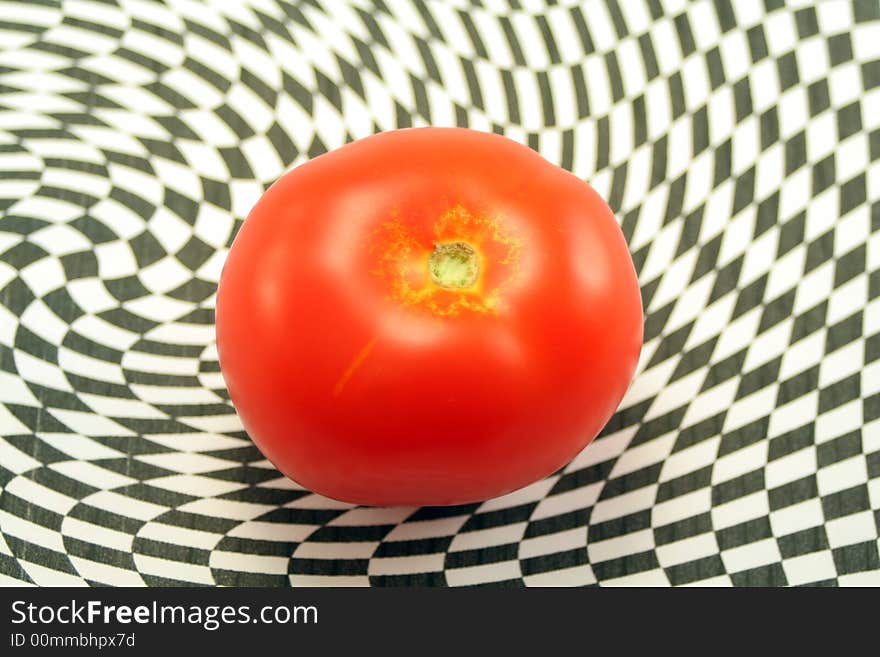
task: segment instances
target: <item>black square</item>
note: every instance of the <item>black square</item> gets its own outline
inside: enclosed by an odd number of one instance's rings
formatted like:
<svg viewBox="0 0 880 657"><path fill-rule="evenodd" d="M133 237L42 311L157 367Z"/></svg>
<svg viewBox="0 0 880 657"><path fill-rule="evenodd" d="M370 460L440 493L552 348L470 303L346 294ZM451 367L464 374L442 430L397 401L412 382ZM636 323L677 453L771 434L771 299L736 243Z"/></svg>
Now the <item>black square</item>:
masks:
<svg viewBox="0 0 880 657"><path fill-rule="evenodd" d="M130 276L114 279L105 280L104 285L113 297L122 302L128 301L150 295L149 289L145 287L137 275L130 275Z"/></svg>
<svg viewBox="0 0 880 657"><path fill-rule="evenodd" d="M822 79L810 84L807 89L808 102L811 117L817 115L830 107L831 105L829 88L826 80Z"/></svg>
<svg viewBox="0 0 880 657"><path fill-rule="evenodd" d="M712 506L718 506L731 501L765 489L765 482L764 469L760 468L727 481L716 484L712 487Z"/></svg>
<svg viewBox="0 0 880 657"><path fill-rule="evenodd" d="M828 327L826 336L825 353L829 354L861 337L862 335L863 314L860 309L849 317L842 320L833 325Z"/></svg>
<svg viewBox="0 0 880 657"><path fill-rule="evenodd" d="M177 259L192 271L196 271L200 267L213 255L215 251L214 247L208 245L194 235L175 255Z"/></svg>
<svg viewBox="0 0 880 657"><path fill-rule="evenodd" d="M848 402L858 398L860 396L861 384L861 374L857 372L826 387L820 390L819 399L819 414L823 413L843 405Z"/></svg>
<svg viewBox="0 0 880 657"><path fill-rule="evenodd" d="M167 254L164 248L151 231L146 230L130 240L129 244L139 267L143 268L161 259Z"/></svg>
<svg viewBox="0 0 880 657"><path fill-rule="evenodd" d="M837 66L853 59L853 51L850 36L847 32L831 36L827 39L830 61L832 67Z"/></svg>
<svg viewBox="0 0 880 657"><path fill-rule="evenodd" d="M0 261L6 262L14 268L20 270L33 263L50 255L39 246L32 242L28 241L20 241L0 255Z"/></svg>
<svg viewBox="0 0 880 657"><path fill-rule="evenodd" d="M795 85L800 81L795 52L789 52L779 58L776 62L780 87L780 91L784 92Z"/></svg>
<svg viewBox="0 0 880 657"><path fill-rule="evenodd" d="M870 509L870 504L867 486L866 484L859 484L859 485L840 491L822 497L822 507L826 522L841 517L853 514Z"/></svg>
<svg viewBox="0 0 880 657"><path fill-rule="evenodd" d="M865 363L868 364L880 359L880 332L867 338L865 342Z"/></svg>
<svg viewBox="0 0 880 657"><path fill-rule="evenodd" d="M788 582L781 564L777 563L767 565L729 575L732 581L735 586L750 587L777 587L786 586Z"/></svg>
<svg viewBox="0 0 880 657"><path fill-rule="evenodd" d="M852 103L839 109L837 113L837 122L838 136L841 141L858 132L862 129L861 110L861 106L859 100Z"/></svg>
<svg viewBox="0 0 880 657"><path fill-rule="evenodd" d="M805 212L800 212L782 226L780 233L777 256L781 257L803 242L805 233Z"/></svg>
<svg viewBox="0 0 880 657"><path fill-rule="evenodd" d="M817 446L817 462L819 469L862 453L862 440L861 433L859 430L850 432L831 441L821 444Z"/></svg>
<svg viewBox="0 0 880 657"><path fill-rule="evenodd" d="M673 586L677 586L686 584L697 581L709 579L713 577L724 575L726 572L720 555L710 555L710 556L692 561L671 566L665 569L670 582Z"/></svg>
<svg viewBox="0 0 880 657"><path fill-rule="evenodd" d="M831 229L808 245L805 266L805 274L810 272L829 260L833 257L834 241L834 229Z"/></svg>
<svg viewBox="0 0 880 657"><path fill-rule="evenodd" d="M866 245L863 243L848 253L840 257L836 263L834 281L834 287L837 288L843 285L865 271L866 267Z"/></svg>
<svg viewBox="0 0 880 657"><path fill-rule="evenodd" d="M768 538L770 538L773 534L768 517L761 517L719 530L715 532L719 547L722 551L728 550Z"/></svg>
<svg viewBox="0 0 880 657"><path fill-rule="evenodd" d="M880 555L878 555L878 544L876 540L836 548L832 552L836 568L839 575L880 570Z"/></svg>
<svg viewBox="0 0 880 657"><path fill-rule="evenodd" d="M867 199L867 191L866 176L864 172L855 176L850 180L843 184L840 189L840 215L844 216L852 210L866 203Z"/></svg>
<svg viewBox="0 0 880 657"><path fill-rule="evenodd" d="M801 131L789 139L785 145L785 174L789 175L805 164L807 160L806 139L805 131Z"/></svg>
<svg viewBox="0 0 880 657"><path fill-rule="evenodd" d="M829 547L827 536L824 527L818 526L779 537L777 540L778 545L783 558L791 558L823 550Z"/></svg>
<svg viewBox="0 0 880 657"><path fill-rule="evenodd" d="M777 406L782 406L792 401L817 389L819 377L819 366L815 365L781 382L778 389L776 402Z"/></svg>
<svg viewBox="0 0 880 657"><path fill-rule="evenodd" d="M797 504L810 499L814 499L819 497L817 484L815 475L809 475L800 479L775 488L768 491L769 502L771 510L776 510Z"/></svg>
<svg viewBox="0 0 880 657"><path fill-rule="evenodd" d="M880 86L880 59L862 64L861 70L865 91Z"/></svg>
<svg viewBox="0 0 880 657"><path fill-rule="evenodd" d="M805 39L808 37L818 34L819 30L815 7L806 7L795 12L795 19L798 35L800 39Z"/></svg>
<svg viewBox="0 0 880 657"><path fill-rule="evenodd" d="M750 53L752 59L752 63L756 63L768 55L768 49L762 25L758 24L750 28L747 32Z"/></svg>
<svg viewBox="0 0 880 657"><path fill-rule="evenodd" d="M827 310L827 301L823 301L796 317L792 331L791 342L795 342L803 338L824 327Z"/></svg>
<svg viewBox="0 0 880 657"><path fill-rule="evenodd" d="M65 275L68 281L81 278L98 276L98 263L94 251L82 251L61 256L60 261L65 271Z"/></svg>
<svg viewBox="0 0 880 657"><path fill-rule="evenodd" d="M828 156L814 165L812 171L812 193L815 197L835 183L836 170L834 153Z"/></svg>
<svg viewBox="0 0 880 657"><path fill-rule="evenodd" d="M202 184L204 200L223 209L231 210L231 200L229 186L224 182L219 181L203 177L200 178ZM190 223L194 223L196 215L194 212L191 221L187 216L181 215L184 219Z"/></svg>
<svg viewBox="0 0 880 657"><path fill-rule="evenodd" d="M766 304L761 319L759 327L759 333L763 333L774 326L790 317L792 313L795 301L796 294L796 290L792 289Z"/></svg>

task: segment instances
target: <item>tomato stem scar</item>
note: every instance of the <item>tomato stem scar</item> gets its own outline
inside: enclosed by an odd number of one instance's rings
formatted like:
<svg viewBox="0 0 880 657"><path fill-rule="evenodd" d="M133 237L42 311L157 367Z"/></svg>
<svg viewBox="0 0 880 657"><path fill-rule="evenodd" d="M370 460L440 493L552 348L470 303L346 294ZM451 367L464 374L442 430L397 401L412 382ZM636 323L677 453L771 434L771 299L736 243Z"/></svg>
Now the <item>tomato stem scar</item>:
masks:
<svg viewBox="0 0 880 657"><path fill-rule="evenodd" d="M438 285L448 288L464 288L472 286L477 280L479 273L479 257L473 247L463 242L436 244L428 260L428 266L432 280Z"/></svg>

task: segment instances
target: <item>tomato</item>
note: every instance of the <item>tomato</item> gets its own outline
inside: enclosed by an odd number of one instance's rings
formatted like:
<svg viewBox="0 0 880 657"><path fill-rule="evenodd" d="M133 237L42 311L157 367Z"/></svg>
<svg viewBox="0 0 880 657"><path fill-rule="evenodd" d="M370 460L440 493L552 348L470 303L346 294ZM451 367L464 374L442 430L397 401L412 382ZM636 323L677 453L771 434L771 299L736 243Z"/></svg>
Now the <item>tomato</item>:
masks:
<svg viewBox="0 0 880 657"><path fill-rule="evenodd" d="M628 247L609 207L589 185L524 146L501 136L458 128L417 128L386 132L359 140L298 166L280 178L256 204L233 243L218 288L216 327L221 371L245 429L262 452L283 473L307 488L334 499L369 505L447 505L485 500L523 487L561 468L591 441L612 415L629 385L641 349L643 320L640 291Z"/></svg>

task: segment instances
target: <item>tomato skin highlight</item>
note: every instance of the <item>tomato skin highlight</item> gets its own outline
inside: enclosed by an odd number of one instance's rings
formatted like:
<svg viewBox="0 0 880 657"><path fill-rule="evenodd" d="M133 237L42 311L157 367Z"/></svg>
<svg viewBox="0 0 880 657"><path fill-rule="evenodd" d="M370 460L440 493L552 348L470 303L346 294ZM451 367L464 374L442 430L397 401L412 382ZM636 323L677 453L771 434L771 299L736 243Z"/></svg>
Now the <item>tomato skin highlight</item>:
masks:
<svg viewBox="0 0 880 657"><path fill-rule="evenodd" d="M257 203L235 239L222 274L217 298L216 329L221 371L245 429L262 452L283 473L310 490L343 501L369 505L446 505L480 501L516 490L558 470L586 446L611 417L631 381L641 349L643 316L639 286L627 245L609 207L589 185L524 146L500 136L461 128L413 128L382 133L357 141L305 163L282 176ZM431 266L433 252L453 259Z"/></svg>

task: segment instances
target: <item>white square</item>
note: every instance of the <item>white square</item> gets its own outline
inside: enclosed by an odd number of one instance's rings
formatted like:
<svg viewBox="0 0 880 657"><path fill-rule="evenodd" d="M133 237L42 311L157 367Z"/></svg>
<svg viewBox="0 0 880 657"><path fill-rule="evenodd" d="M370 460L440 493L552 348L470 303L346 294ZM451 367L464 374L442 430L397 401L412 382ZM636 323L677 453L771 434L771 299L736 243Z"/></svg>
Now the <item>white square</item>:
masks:
<svg viewBox="0 0 880 657"><path fill-rule="evenodd" d="M798 39L792 14L786 11L781 12L772 12L766 16L764 24L764 31L770 55L775 59L791 51L798 44Z"/></svg>
<svg viewBox="0 0 880 657"><path fill-rule="evenodd" d="M778 384L774 383L734 402L729 409L724 421L723 427L725 432L730 432L774 413L775 404L777 398ZM753 450L748 457L756 459L763 458L766 462L766 443L762 442L729 455L725 455L722 459L735 458L745 458L745 455L733 456L747 450ZM764 448L764 452L757 448L762 445ZM719 467L716 463L716 472ZM742 473L749 471L744 469Z"/></svg>
<svg viewBox="0 0 880 657"><path fill-rule="evenodd" d="M787 222L811 204L817 201L811 197L812 175L809 167L801 166L786 177L780 189L780 195L778 215ZM814 238L809 237L807 241Z"/></svg>
<svg viewBox="0 0 880 657"><path fill-rule="evenodd" d="M785 173L784 158L785 150L783 145L777 142L766 148L757 158L755 178L755 198L765 200L785 184Z"/></svg>
<svg viewBox="0 0 880 657"><path fill-rule="evenodd" d="M703 441L668 456L663 463L663 467L660 477L661 482L670 480L684 475L711 464L716 457L721 437L715 437ZM677 437L677 433L673 434Z"/></svg>
<svg viewBox="0 0 880 657"><path fill-rule="evenodd" d="M817 18L821 31L827 34L835 34L851 30L854 22L849 2L837 2L820 2L816 3Z"/></svg>
<svg viewBox="0 0 880 657"><path fill-rule="evenodd" d="M285 172L286 163L282 161L275 147L265 135L257 135L243 141L239 146L243 155L252 169L257 180L269 182L277 178ZM224 179L230 176L227 172Z"/></svg>
<svg viewBox="0 0 880 657"><path fill-rule="evenodd" d="M186 159L188 164L198 175L217 180L226 180L229 174L225 162L219 154L214 145L209 142L190 140L179 140L176 145ZM183 121L192 126L199 124L205 114L214 115L211 111L183 110L179 113ZM218 139L226 135L226 131L231 132L223 123L221 128L214 128L223 134L214 136ZM237 136L233 135L234 142L232 146L239 147L239 142ZM204 127L203 131L213 129Z"/></svg>
<svg viewBox="0 0 880 657"><path fill-rule="evenodd" d="M240 84L236 84L231 87L226 98L228 105L241 116L246 118L248 124L256 133L263 133L270 128L273 122L273 113L263 100L259 97L247 86Z"/></svg>
<svg viewBox="0 0 880 657"><path fill-rule="evenodd" d="M796 287L802 276L806 261L806 246L799 245L780 258L776 259L769 273L766 291L767 298L774 299Z"/></svg>
<svg viewBox="0 0 880 657"><path fill-rule="evenodd" d="M13 349L14 359L16 368L24 381L36 383L51 388L72 392L73 390L60 368L54 364L31 355L18 349Z"/></svg>
<svg viewBox="0 0 880 657"><path fill-rule="evenodd" d="M867 397L872 395L880 390L880 361L875 361L862 369L861 382L862 387L861 391L862 397Z"/></svg>
<svg viewBox="0 0 880 657"><path fill-rule="evenodd" d="M151 163L157 177L165 187L189 198L198 199L202 197L202 185L198 175L190 167L163 157L152 157ZM159 203L156 214L170 212Z"/></svg>
<svg viewBox="0 0 880 657"><path fill-rule="evenodd" d="M868 299L868 275L863 273L855 277L832 292L828 302L826 321L828 325L832 325L848 317L857 310L866 306Z"/></svg>
<svg viewBox="0 0 880 657"><path fill-rule="evenodd" d="M94 251L98 261L98 271L100 278L105 279L123 278L134 274L138 271L138 266L129 243L121 241L115 241L95 246Z"/></svg>
<svg viewBox="0 0 880 657"><path fill-rule="evenodd" d="M92 250L93 244L79 231L66 224L52 224L33 233L29 236L29 240L40 246L50 253L61 256L70 253Z"/></svg>
<svg viewBox="0 0 880 657"><path fill-rule="evenodd" d="M19 271L19 276L37 297L41 297L53 290L64 285L67 279L63 268L57 257L49 256L37 260L29 264Z"/></svg>
<svg viewBox="0 0 880 657"><path fill-rule="evenodd" d="M651 518L653 527L659 527L686 519L702 513L708 513L712 507L711 496L711 488L706 487L687 494L678 496L667 501L657 502L651 510Z"/></svg>
<svg viewBox="0 0 880 657"><path fill-rule="evenodd" d="M872 509L876 509L880 508L880 478L874 478L869 481L867 486L869 499ZM875 421L873 429L880 429L880 421Z"/></svg>
<svg viewBox="0 0 880 657"><path fill-rule="evenodd" d="M143 317L160 323L174 321L193 310L196 304L177 300L167 297L154 294L124 303L123 307Z"/></svg>
<svg viewBox="0 0 880 657"><path fill-rule="evenodd" d="M718 264L722 266L733 261L749 249L754 234L755 220L755 208L747 208L734 217L727 220L718 257ZM754 272L743 272L740 277L741 284L745 285L754 280L758 275ZM752 275L751 281L746 276Z"/></svg>
<svg viewBox="0 0 880 657"><path fill-rule="evenodd" d="M865 133L858 133L837 144L835 155L836 179L839 184L846 183L869 168L869 149L868 138ZM863 238L868 236L863 233Z"/></svg>
<svg viewBox="0 0 880 657"><path fill-rule="evenodd" d="M761 151L761 146L759 142L759 125L757 116L751 115L742 120L732 131L728 128L721 127L725 138L730 138L732 143L732 163L731 172L734 177L738 177L755 167ZM777 170L775 175L777 188L782 179L782 170ZM710 105L709 112L710 122L715 123L714 107ZM733 107L732 98L728 98L728 109ZM720 95L716 92L712 95L716 98Z"/></svg>
<svg viewBox="0 0 880 657"><path fill-rule="evenodd" d="M763 467L766 462L768 445L767 441L762 441L721 457L716 462L712 474L712 480L713 484L725 482Z"/></svg>
<svg viewBox="0 0 880 657"><path fill-rule="evenodd" d="M51 344L59 345L68 331L68 324L61 319L41 300L35 300L24 312L21 317L21 323L34 333L46 340Z"/></svg>
<svg viewBox="0 0 880 657"><path fill-rule="evenodd" d="M120 327L105 320L91 315L85 315L78 318L71 324L71 328L80 334L96 343L110 347L119 351L126 351L140 338L140 334Z"/></svg>
<svg viewBox="0 0 880 657"><path fill-rule="evenodd" d="M718 554L719 550L715 534L711 532L686 538L675 542L657 546L656 553L659 562L664 568L712 556Z"/></svg>
<svg viewBox="0 0 880 657"><path fill-rule="evenodd" d="M191 271L182 265L176 258L168 256L140 270L138 276L141 281L151 292L160 294L170 291L191 280L192 276Z"/></svg>
<svg viewBox="0 0 880 657"><path fill-rule="evenodd" d="M817 466L816 450L814 446L810 446L769 462L765 470L765 481L768 489L772 489L800 479L816 472ZM808 421L809 416L800 415L801 423Z"/></svg>
<svg viewBox="0 0 880 657"><path fill-rule="evenodd" d="M861 93L864 87L861 80L861 75L859 65L853 61L836 67L831 72L828 78L831 102L834 107L841 107L858 100Z"/></svg>
<svg viewBox="0 0 880 657"><path fill-rule="evenodd" d="M741 29L736 29L726 34L721 37L720 46L721 57L724 64L725 73L728 80L739 80L748 73L751 60L748 41L745 31ZM742 25L743 18L738 6L738 10L740 25Z"/></svg>
<svg viewBox="0 0 880 657"><path fill-rule="evenodd" d="M803 130L805 126L809 127L808 106L808 100L806 90L800 85L785 91L783 95L778 98L778 118L781 138L786 141ZM831 136L822 137L822 143L826 144L831 140Z"/></svg>
<svg viewBox="0 0 880 657"><path fill-rule="evenodd" d="M118 384L125 385L126 379L120 366L83 354L62 346L58 353L59 365L64 371L82 376L96 381L107 381Z"/></svg>
<svg viewBox="0 0 880 657"><path fill-rule="evenodd" d="M819 469L816 476L819 494L825 496L866 483L868 479L867 466L864 455L860 454Z"/></svg>
<svg viewBox="0 0 880 657"><path fill-rule="evenodd" d="M716 531L737 525L748 521L767 516L770 512L767 492L762 490L712 508L711 514L713 527Z"/></svg>
<svg viewBox="0 0 880 657"><path fill-rule="evenodd" d="M753 282L769 271L775 263L779 237L779 230L771 230L766 232L759 237L750 241L747 245L740 278L740 283L743 287ZM756 210L750 208L744 212L756 215ZM755 218L753 218L747 223L754 227Z"/></svg>
<svg viewBox="0 0 880 657"><path fill-rule="evenodd" d="M527 586L534 587L563 587L583 586L596 583L596 578L589 564L582 565L558 570L553 570L542 573L524 576L523 579Z"/></svg>
<svg viewBox="0 0 880 657"><path fill-rule="evenodd" d="M164 207L159 207L147 226L152 236L156 238L166 253L175 253L187 242L192 233L192 228L179 217Z"/></svg>
<svg viewBox="0 0 880 657"><path fill-rule="evenodd" d="M835 228L834 251L834 256L839 257L866 243L866 241L871 234L869 209L865 206L859 206L838 221ZM872 249L871 242L868 242L867 254L871 254ZM866 265L871 269L870 255L868 255ZM875 243L880 244L880 239Z"/></svg>
<svg viewBox="0 0 880 657"><path fill-rule="evenodd" d="M796 316L814 308L829 297L833 288L834 272L834 263L829 261L821 265L803 277L799 282L792 314ZM825 328L820 331L824 334Z"/></svg>
<svg viewBox="0 0 880 657"><path fill-rule="evenodd" d="M806 130L806 146L808 162L813 163L820 161L842 146L837 139L836 113L831 112L825 112L809 120ZM807 98L805 94L802 101L807 102Z"/></svg>
<svg viewBox="0 0 880 657"><path fill-rule="evenodd" d="M752 569L772 563L780 562L782 558L775 538L770 538L736 547L721 553L722 560L728 573L734 573Z"/></svg>
<svg viewBox="0 0 880 657"><path fill-rule="evenodd" d="M880 587L880 570L854 573L838 576L838 582L839 586L844 587Z"/></svg>
<svg viewBox="0 0 880 657"><path fill-rule="evenodd" d="M617 578L602 581L600 585L611 587L665 587L670 585L668 578L662 569L653 569L653 570L632 574Z"/></svg>
<svg viewBox="0 0 880 657"><path fill-rule="evenodd" d="M710 4L706 3L697 3L689 5L687 12L688 20L692 26L698 26L693 31L695 44L698 50L703 51L707 51L713 47L718 43L721 33L717 18L716 12Z"/></svg>
<svg viewBox="0 0 880 657"><path fill-rule="evenodd" d="M231 213L207 204L202 204L199 209L195 224L195 232L198 237L207 244L219 248L223 248L230 237L234 223L234 218Z"/></svg>
<svg viewBox="0 0 880 657"><path fill-rule="evenodd" d="M768 432L769 437L779 436L802 426L817 414L819 391L812 391L783 406L778 407L771 413Z"/></svg>
<svg viewBox="0 0 880 657"><path fill-rule="evenodd" d="M101 222L123 240L129 240L143 231L146 226L143 218L131 208L110 197L102 200L90 209L90 215ZM120 170L131 171L127 168L120 167ZM138 197L142 195L138 191Z"/></svg>
<svg viewBox="0 0 880 657"><path fill-rule="evenodd" d="M799 73L799 77L802 83L809 84L826 77L830 68L827 43L824 38L817 36L801 42L796 49Z"/></svg>
<svg viewBox="0 0 880 657"><path fill-rule="evenodd" d="M821 551L784 560L782 566L789 584L794 586L836 578L836 568L831 553L827 551Z"/></svg>
<svg viewBox="0 0 880 657"><path fill-rule="evenodd" d="M822 444L847 433L861 429L863 422L863 401L859 398L819 415L815 422L815 444Z"/></svg>
<svg viewBox="0 0 880 657"><path fill-rule="evenodd" d="M831 549L877 539L877 530L872 509L831 520L826 523L825 528Z"/></svg>
<svg viewBox="0 0 880 657"><path fill-rule="evenodd" d="M774 536L783 536L814 527L822 526L824 522L824 515L821 502L818 498L812 498L790 506L775 510L770 513L770 523Z"/></svg>
<svg viewBox="0 0 880 657"><path fill-rule="evenodd" d="M819 388L824 388L862 370L864 362L864 352L865 344L863 340L858 339L826 355L820 365L819 374Z"/></svg>
<svg viewBox="0 0 880 657"><path fill-rule="evenodd" d="M785 320L775 325L757 336L748 349L742 372L748 373L784 355L787 351L793 320Z"/></svg>

